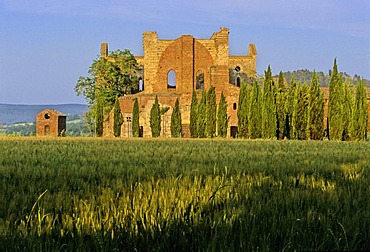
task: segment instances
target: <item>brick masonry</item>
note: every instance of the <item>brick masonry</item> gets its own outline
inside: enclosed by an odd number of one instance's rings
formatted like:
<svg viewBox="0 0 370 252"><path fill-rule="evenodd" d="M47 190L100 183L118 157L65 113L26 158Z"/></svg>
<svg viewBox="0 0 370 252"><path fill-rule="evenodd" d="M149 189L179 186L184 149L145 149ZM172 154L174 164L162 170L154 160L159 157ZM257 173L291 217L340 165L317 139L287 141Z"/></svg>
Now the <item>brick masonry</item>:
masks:
<svg viewBox="0 0 370 252"><path fill-rule="evenodd" d="M190 111L192 91L196 90L198 100L199 102L203 89L207 90L214 85L216 92L216 100L218 104L222 91L225 96L228 105L227 112L230 117L228 131L230 137L237 126L237 108L240 82L242 78L256 78L256 60L257 52L255 44L249 44L247 55L241 56L229 56L229 28L220 27L220 31L213 33L210 39L197 39L190 35L184 35L174 40L159 40L156 32L143 32L143 56L135 56L139 65L143 70L142 80L144 89L137 93L120 98L120 104L124 121L121 131L121 136L126 137L132 136L131 123L134 97L138 99L140 114L139 121L143 137L151 137L150 121L150 110L157 95L161 107L169 107L168 111L162 116L162 137L170 137L170 127L171 115L176 99L179 99L180 108L182 116L183 132L183 137L189 137ZM105 117L104 136L113 136L113 113ZM102 43L100 52L102 57L108 57L108 43ZM175 72L175 87L168 87L169 72ZM328 92L327 88L322 88L325 99L325 119L327 114L327 108ZM202 74L203 84L201 88L197 87L197 78ZM369 89L367 89L368 97L370 97Z"/></svg>
<svg viewBox="0 0 370 252"><path fill-rule="evenodd" d="M65 115L58 111L49 109L45 109L36 115L36 136L48 136L55 137L62 136L64 132L65 134L66 128L66 115Z"/></svg>
<svg viewBox="0 0 370 252"><path fill-rule="evenodd" d="M183 130L184 136L189 136L190 111L192 92L195 88L199 101L203 89L208 90L211 86L215 86L217 104L223 91L228 104L229 126L229 135L231 126L237 126L237 117L235 105L238 101L239 87L234 83L230 83L229 74L229 69L234 69L238 67L239 71L249 77L256 77L256 60L257 52L254 44L250 44L247 54L243 56L229 56L229 29L221 27L220 31L214 33L210 39L197 39L190 35L184 35L174 40L159 40L156 32L143 32L143 56L136 56L138 64L144 68L143 77L144 90L136 94L124 96L120 100L121 109L124 119L121 135L127 137L131 136L131 121L134 98L138 98L140 113L140 124L144 137L151 137L151 131L149 123L150 110L157 95L161 107L169 107L168 111L162 116L162 129L161 136L170 138L170 125L171 115L176 99L179 99L180 108L182 115ZM105 135L111 137L113 122L110 114L105 121ZM175 72L175 87L168 87L168 76L170 71ZM101 56L106 57L108 49L107 43L102 43L101 50ZM201 73L203 77L203 86L197 89L196 82L197 78Z"/></svg>

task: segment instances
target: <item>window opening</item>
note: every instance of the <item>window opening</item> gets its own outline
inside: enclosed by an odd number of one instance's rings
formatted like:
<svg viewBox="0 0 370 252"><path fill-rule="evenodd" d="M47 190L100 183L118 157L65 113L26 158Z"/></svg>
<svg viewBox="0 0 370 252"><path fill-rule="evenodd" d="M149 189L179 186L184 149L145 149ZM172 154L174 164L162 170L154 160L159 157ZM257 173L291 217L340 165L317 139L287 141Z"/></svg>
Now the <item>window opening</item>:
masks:
<svg viewBox="0 0 370 252"><path fill-rule="evenodd" d="M144 89L144 83L142 78L139 78L139 91L143 91Z"/></svg>
<svg viewBox="0 0 370 252"><path fill-rule="evenodd" d="M168 73L168 77L167 88L171 89L175 89L176 87L176 75L175 71L171 70Z"/></svg>
<svg viewBox="0 0 370 252"><path fill-rule="evenodd" d="M233 103L233 110L236 110L237 108L237 104L235 103Z"/></svg>
<svg viewBox="0 0 370 252"><path fill-rule="evenodd" d="M230 135L232 138L236 138L238 133L238 127L236 126L231 126L230 129Z"/></svg>
<svg viewBox="0 0 370 252"><path fill-rule="evenodd" d="M45 119L50 119L50 116L47 112L44 116Z"/></svg>
<svg viewBox="0 0 370 252"><path fill-rule="evenodd" d="M143 137L143 126L140 126L139 129L139 137Z"/></svg>
<svg viewBox="0 0 370 252"><path fill-rule="evenodd" d="M50 126L49 125L45 125L44 130L44 135L46 136L50 135Z"/></svg>
<svg viewBox="0 0 370 252"><path fill-rule="evenodd" d="M239 88L241 85L241 81L239 75L236 79L236 84Z"/></svg>
<svg viewBox="0 0 370 252"><path fill-rule="evenodd" d="M197 72L196 81L196 89L199 90L204 90L204 74L201 70Z"/></svg>

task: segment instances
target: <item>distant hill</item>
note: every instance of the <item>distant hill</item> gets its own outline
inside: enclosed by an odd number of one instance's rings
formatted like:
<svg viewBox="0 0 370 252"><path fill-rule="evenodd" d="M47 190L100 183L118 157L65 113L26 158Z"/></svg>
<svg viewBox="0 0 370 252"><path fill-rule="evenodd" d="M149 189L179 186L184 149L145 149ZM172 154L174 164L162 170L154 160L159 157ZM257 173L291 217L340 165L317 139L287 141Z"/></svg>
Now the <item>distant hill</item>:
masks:
<svg viewBox="0 0 370 252"><path fill-rule="evenodd" d="M295 81L303 83L306 82L307 84L311 83L311 82L313 71L307 70L308 69L303 69L301 70L297 70L293 71L283 72L284 77L289 84L291 84L290 83L293 77ZM318 76L320 85L323 86L329 86L330 80L330 72L328 73L320 72L316 72ZM359 75L354 75L353 77L346 73L341 72L340 74L342 75L343 80L353 84L356 85L362 79ZM370 87L370 81L364 78L364 82L365 86Z"/></svg>
<svg viewBox="0 0 370 252"><path fill-rule="evenodd" d="M87 105L79 104L72 104L50 105L24 105L4 104L0 104L0 124L4 124L8 125L11 124L24 122L31 123L35 122L35 117L38 113L47 108L57 110L67 115L67 121L68 117L79 116L83 115L88 110Z"/></svg>

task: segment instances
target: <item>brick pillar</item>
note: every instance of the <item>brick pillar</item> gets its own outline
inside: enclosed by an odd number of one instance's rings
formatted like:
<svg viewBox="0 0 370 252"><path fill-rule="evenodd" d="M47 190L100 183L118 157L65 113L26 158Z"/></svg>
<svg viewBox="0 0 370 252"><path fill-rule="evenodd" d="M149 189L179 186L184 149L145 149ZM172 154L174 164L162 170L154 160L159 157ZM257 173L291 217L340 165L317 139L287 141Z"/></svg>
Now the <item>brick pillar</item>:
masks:
<svg viewBox="0 0 370 252"><path fill-rule="evenodd" d="M102 43L101 44L100 53L101 57L106 58L108 55L108 43L104 42Z"/></svg>
<svg viewBox="0 0 370 252"><path fill-rule="evenodd" d="M182 54L181 71L181 83L177 83L177 87L179 88L179 92L185 93L189 93L192 92L193 87L194 83L194 38L190 35L186 35L182 36L182 49L181 56Z"/></svg>

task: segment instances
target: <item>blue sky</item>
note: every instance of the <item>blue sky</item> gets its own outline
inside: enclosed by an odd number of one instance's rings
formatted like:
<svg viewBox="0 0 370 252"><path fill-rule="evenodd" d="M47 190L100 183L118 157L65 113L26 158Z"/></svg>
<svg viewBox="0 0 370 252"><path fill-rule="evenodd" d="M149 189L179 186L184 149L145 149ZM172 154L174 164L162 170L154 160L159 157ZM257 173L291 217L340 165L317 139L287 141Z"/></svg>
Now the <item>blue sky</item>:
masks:
<svg viewBox="0 0 370 252"><path fill-rule="evenodd" d="M191 34L197 38L208 38L222 27L228 27L230 31L230 55L243 55L247 53L249 43L255 43L257 48L257 72L261 76L270 64L274 74L283 71L305 69L328 72L332 67L334 58L337 58L339 71L344 71L352 75L357 74L370 80L370 0L312 0L308 1L290 0L164 0L104 0L0 0L0 103L36 104L86 103L82 97L75 96L74 87L80 75L86 76L88 68L99 52L101 42L109 42L109 50L130 49L134 55L142 55L142 32L147 31L157 31L159 39L175 39L184 34Z"/></svg>

